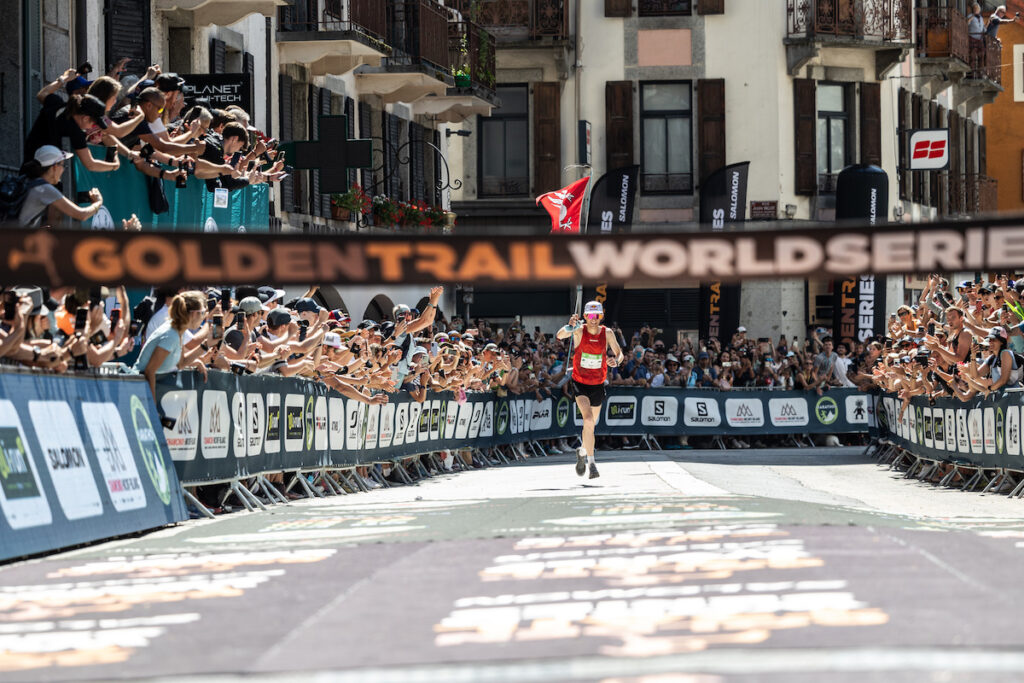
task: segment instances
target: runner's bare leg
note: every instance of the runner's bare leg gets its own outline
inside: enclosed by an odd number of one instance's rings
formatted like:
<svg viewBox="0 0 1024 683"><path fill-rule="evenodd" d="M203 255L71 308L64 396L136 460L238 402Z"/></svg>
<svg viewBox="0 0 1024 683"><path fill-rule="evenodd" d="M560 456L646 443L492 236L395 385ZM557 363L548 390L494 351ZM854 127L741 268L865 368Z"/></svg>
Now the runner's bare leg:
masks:
<svg viewBox="0 0 1024 683"><path fill-rule="evenodd" d="M583 448L588 458L593 457L594 452L596 417L599 415L600 405L596 409L591 406L588 396L576 396L576 402L581 414L584 424L581 438Z"/></svg>

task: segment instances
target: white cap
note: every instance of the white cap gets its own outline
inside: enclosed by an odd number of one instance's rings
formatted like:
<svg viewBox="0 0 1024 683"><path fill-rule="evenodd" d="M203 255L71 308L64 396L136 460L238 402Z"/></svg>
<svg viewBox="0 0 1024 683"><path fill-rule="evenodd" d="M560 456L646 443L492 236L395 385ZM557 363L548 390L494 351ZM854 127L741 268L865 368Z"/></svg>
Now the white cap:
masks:
<svg viewBox="0 0 1024 683"><path fill-rule="evenodd" d="M602 304L597 301L591 301L587 302L584 308L584 316L592 313L596 313L602 315L604 313Z"/></svg>
<svg viewBox="0 0 1024 683"><path fill-rule="evenodd" d="M410 357L414 357L420 354L428 354L427 349L422 346L415 346Z"/></svg>
<svg viewBox="0 0 1024 683"><path fill-rule="evenodd" d="M323 344L335 348L342 348L342 342L339 334L331 332L327 332L324 336Z"/></svg>
<svg viewBox="0 0 1024 683"><path fill-rule="evenodd" d="M33 157L42 167L47 168L52 166L63 160L69 159L74 155L63 151L52 145L43 145L36 150Z"/></svg>
<svg viewBox="0 0 1024 683"><path fill-rule="evenodd" d="M737 332L741 333L745 333L747 330L748 329L744 326L738 326L737 328Z"/></svg>

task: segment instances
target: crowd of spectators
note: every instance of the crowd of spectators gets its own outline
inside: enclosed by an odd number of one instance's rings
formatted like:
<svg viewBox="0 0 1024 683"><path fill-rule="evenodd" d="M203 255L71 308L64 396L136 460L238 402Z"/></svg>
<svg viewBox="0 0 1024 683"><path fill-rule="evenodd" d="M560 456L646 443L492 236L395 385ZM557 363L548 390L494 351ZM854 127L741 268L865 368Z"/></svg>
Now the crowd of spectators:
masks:
<svg viewBox="0 0 1024 683"><path fill-rule="evenodd" d="M80 221L93 217L103 205L103 197L96 188L78 193L73 202L62 190L67 159L76 158L92 173L112 172L126 162L147 177L150 209L158 214L168 210L167 192L188 186L192 179L203 181L207 190L233 190L247 185L279 181L290 171L275 139L268 139L250 123L250 115L240 107L213 108L201 98L186 110L183 79L174 73L163 73L158 65L151 66L141 75L126 74L127 58L113 67L109 73L90 80L92 68L88 63L66 71L35 94L42 107L24 142L23 164L19 175L6 179L0 191L0 220L12 221L23 227L59 225L69 219ZM125 230L142 228L135 216L122 222ZM106 148L100 159L93 155L97 145Z"/></svg>
<svg viewBox="0 0 1024 683"><path fill-rule="evenodd" d="M901 416L914 396L927 396L931 402L942 396L966 401L978 395L986 396L995 391L1020 387L1024 376L1024 338L1021 333L1024 328L1024 277L1013 280L1004 273L990 282L963 281L951 288L948 280L937 275L931 275L918 303L912 306L902 306L890 317L885 345L873 360L870 375L874 385L897 395L901 400Z"/></svg>

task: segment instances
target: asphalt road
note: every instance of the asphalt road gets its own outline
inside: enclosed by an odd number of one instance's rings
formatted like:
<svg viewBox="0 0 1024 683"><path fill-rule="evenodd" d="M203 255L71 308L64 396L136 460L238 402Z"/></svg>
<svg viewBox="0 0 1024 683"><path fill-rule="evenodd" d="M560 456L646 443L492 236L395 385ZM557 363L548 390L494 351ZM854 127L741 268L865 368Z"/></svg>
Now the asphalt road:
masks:
<svg viewBox="0 0 1024 683"><path fill-rule="evenodd" d="M263 513L237 513L0 568L0 681L108 680L439 681L590 681L646 683L716 683L720 681L1019 681L1024 673L1024 633L1020 615L1024 597L1024 501L936 488L881 470L854 448L812 451L628 451L599 454L600 479L577 479L569 455L440 477L412 486L276 506Z"/></svg>

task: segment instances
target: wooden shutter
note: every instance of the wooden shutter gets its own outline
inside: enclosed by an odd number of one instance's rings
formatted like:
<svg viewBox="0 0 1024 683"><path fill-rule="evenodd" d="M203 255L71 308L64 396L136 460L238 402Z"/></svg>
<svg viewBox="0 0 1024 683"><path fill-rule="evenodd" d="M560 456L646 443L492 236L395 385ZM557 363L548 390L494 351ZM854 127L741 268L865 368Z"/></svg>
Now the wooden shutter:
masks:
<svg viewBox="0 0 1024 683"><path fill-rule="evenodd" d="M700 184L704 182L711 173L726 165L725 79L700 79L698 83L697 103L698 107L698 131Z"/></svg>
<svg viewBox="0 0 1024 683"><path fill-rule="evenodd" d="M926 199L930 207L939 207L939 174L936 170L927 173L926 177L928 185L928 195ZM928 108L929 112L928 119L928 127L933 128L939 128L939 104L935 101L930 99Z"/></svg>
<svg viewBox="0 0 1024 683"><path fill-rule="evenodd" d="M401 120L397 116L382 111L382 122L384 134L385 165L384 169L385 179L384 186L386 195L394 200L404 200L408 199L401 177L401 166L399 162L398 149L401 145Z"/></svg>
<svg viewBox="0 0 1024 683"><path fill-rule="evenodd" d="M948 126L950 137L950 168L949 172L950 182L950 213L955 215L964 211L963 202L963 187L961 145L961 134L960 117L956 111L950 110Z"/></svg>
<svg viewBox="0 0 1024 683"><path fill-rule="evenodd" d="M294 137L294 130L292 112L292 78L284 74L279 74L279 112L280 140L285 141L292 141ZM295 210L294 182L293 175L281 181L282 211L291 212Z"/></svg>
<svg viewBox="0 0 1024 683"><path fill-rule="evenodd" d="M373 137L372 126L372 110L371 106L364 102L360 102L358 106L359 118L359 137L364 139ZM379 194L374 182L373 171L370 169L365 169L361 171L361 183L364 190L369 194L374 195ZM379 140L373 142L374 147L380 149L381 145ZM377 156L373 156L375 164Z"/></svg>
<svg viewBox="0 0 1024 683"><path fill-rule="evenodd" d="M125 56L133 58L127 68L131 73L143 73L151 63L150 50L150 0L108 0L105 11L105 48L107 64L112 65Z"/></svg>
<svg viewBox="0 0 1024 683"><path fill-rule="evenodd" d="M817 191L816 125L816 85L814 79L794 79L795 150L795 165L794 192L799 195L814 195Z"/></svg>
<svg viewBox="0 0 1024 683"><path fill-rule="evenodd" d="M936 183L938 187L937 201L936 205L938 209L939 216L945 216L949 214L949 170L944 171L939 171L935 173ZM948 128L948 115L945 107L940 104L937 108L936 128Z"/></svg>
<svg viewBox="0 0 1024 683"><path fill-rule="evenodd" d="M347 135L349 139L356 139L355 120L355 103L353 99L348 96L344 97L343 112L347 119ZM357 172L354 168L347 171L349 187L357 183Z"/></svg>
<svg viewBox="0 0 1024 683"><path fill-rule="evenodd" d="M534 162L535 170L533 194L537 195L561 188L561 131L560 108L560 84L556 82L541 82L534 85Z"/></svg>
<svg viewBox="0 0 1024 683"><path fill-rule="evenodd" d="M611 81L606 83L606 162L608 170L634 165L634 122L633 85L632 81Z"/></svg>
<svg viewBox="0 0 1024 683"><path fill-rule="evenodd" d="M881 166L881 141L880 137L881 120L880 83L860 83L860 163Z"/></svg>
<svg viewBox="0 0 1024 683"><path fill-rule="evenodd" d="M450 178L442 178L442 158L440 153L435 150L431 150L433 162L433 176L432 195L434 204L440 206L442 203L442 191L439 186L443 181L445 183L450 182ZM437 150L441 149L441 144L440 131L434 130L432 133L433 144Z"/></svg>
<svg viewBox="0 0 1024 683"><path fill-rule="evenodd" d="M425 132L423 127L417 123L411 122L409 128L410 164L409 168L410 182L410 190L412 199L419 201L428 202L430 198L427 192L425 154Z"/></svg>
<svg viewBox="0 0 1024 683"><path fill-rule="evenodd" d="M318 134L320 103L321 96L320 89L310 84L309 88L307 113L308 119L309 140L313 141L319 138ZM308 202L310 215L322 216L320 197L320 170L309 170L309 176L310 180Z"/></svg>
<svg viewBox="0 0 1024 683"><path fill-rule="evenodd" d="M697 10L698 14L705 15L724 14L724 10L725 0L697 0Z"/></svg>
<svg viewBox="0 0 1024 683"><path fill-rule="evenodd" d="M319 88L319 115L331 115L331 109L332 93L326 88ZM330 194L323 194L319 196L320 215L326 217L330 216ZM319 170L316 175L319 175Z"/></svg>
<svg viewBox="0 0 1024 683"><path fill-rule="evenodd" d="M912 129L917 129L922 128L923 108L923 98L919 95L915 94L912 98ZM911 200L917 203L921 203L923 198L923 172L915 170L912 174L912 189Z"/></svg>
<svg viewBox="0 0 1024 683"><path fill-rule="evenodd" d="M224 73L226 69L226 45L224 41L214 38L210 40L209 53L209 73L214 74Z"/></svg>
<svg viewBox="0 0 1024 683"><path fill-rule="evenodd" d="M981 176L987 176L987 140L986 127L982 124L978 129L978 174Z"/></svg>
<svg viewBox="0 0 1024 683"><path fill-rule="evenodd" d="M632 0L605 0L605 17L629 17L632 13Z"/></svg>
<svg viewBox="0 0 1024 683"><path fill-rule="evenodd" d="M910 199L910 176L907 149L909 135L905 132L909 129L909 94L904 88L900 88L897 100L897 108L898 122L897 127L899 154L898 172L899 176L899 195L901 199Z"/></svg>

